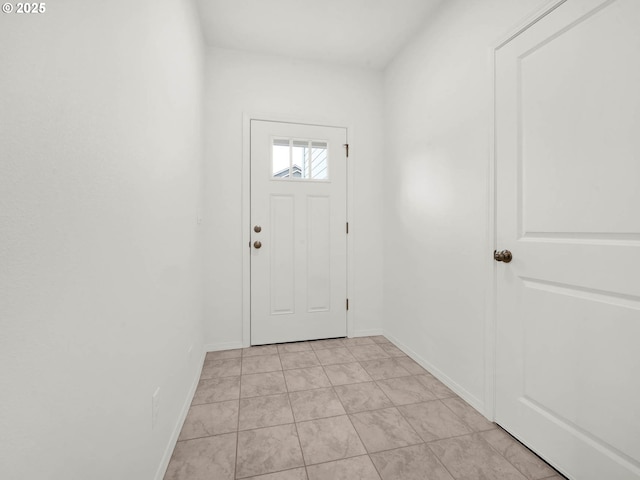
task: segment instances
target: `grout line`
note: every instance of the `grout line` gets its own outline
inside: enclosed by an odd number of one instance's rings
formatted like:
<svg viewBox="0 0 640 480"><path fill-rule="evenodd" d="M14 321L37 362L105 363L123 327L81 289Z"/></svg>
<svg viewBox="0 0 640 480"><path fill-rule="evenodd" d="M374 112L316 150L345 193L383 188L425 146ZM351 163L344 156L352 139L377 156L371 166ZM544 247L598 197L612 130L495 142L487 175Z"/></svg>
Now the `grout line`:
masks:
<svg viewBox="0 0 640 480"><path fill-rule="evenodd" d="M302 367L288 368L283 368L282 372L283 371L298 370L299 370L303 369L317 367L322 365L318 364L316 365L310 365Z"/></svg>
<svg viewBox="0 0 640 480"><path fill-rule="evenodd" d="M527 477L523 471L522 471L495 447L489 442L481 435L478 435L482 442L483 442L490 447L489 448L495 452L495 453L501 457L517 471L524 476Z"/></svg>
<svg viewBox="0 0 640 480"><path fill-rule="evenodd" d="M207 401L200 403L193 403L193 399L190 408L196 406L207 405L224 402L236 400L237 399L233 397L227 399L211 401ZM238 387L239 391L239 397L237 398L242 398L241 395L240 390L241 378L242 377L238 376L239 382L238 381L239 385ZM226 378L233 378L231 377L223 377ZM196 388L196 392L197 394L197 390Z"/></svg>
<svg viewBox="0 0 640 480"><path fill-rule="evenodd" d="M500 426L496 424L499 430L500 430L505 434L514 442L518 445L522 447L530 454L543 463L557 474L559 474L559 472L529 448L514 437L507 431ZM479 435L486 444L487 444L524 476L527 477L527 476L515 463L511 462L507 456L503 454L495 447L491 443L485 439L483 435ZM553 478L554 475L549 476L544 478ZM488 432L495 429L483 431Z"/></svg>
<svg viewBox="0 0 640 480"><path fill-rule="evenodd" d="M294 422L297 423L306 423L323 420L347 416L350 414L344 413L340 413L342 414L331 415L323 417L316 418L298 421Z"/></svg>
<svg viewBox="0 0 640 480"><path fill-rule="evenodd" d="M442 441L446 440L450 440L465 437L470 437L477 436L478 432L470 432L472 433L467 433L463 434L450 436L451 437L440 438L428 441L429 442L423 442L428 445L436 443ZM489 443L485 441L487 444ZM504 456L502 455L500 454L500 456Z"/></svg>
<svg viewBox="0 0 640 480"><path fill-rule="evenodd" d="M236 479L239 480L249 480L256 479L265 475L274 475L280 473L287 472L295 470L302 468L304 468L306 474L306 470L305 465L297 467L289 468L272 472L255 475L248 477L243 477L240 479Z"/></svg>
<svg viewBox="0 0 640 480"><path fill-rule="evenodd" d="M238 465L238 461L239 439L240 433L239 428L241 411L242 387L243 365L243 361L241 356L240 359L240 376L239 381L238 404L238 412L236 428L236 448L234 462L234 471L233 478L237 478Z"/></svg>
<svg viewBox="0 0 640 480"><path fill-rule="evenodd" d="M285 379L285 386L287 397L294 421L294 426L296 433L297 437L303 464L305 470L305 474L308 480L308 472L306 468L306 461L304 455L304 451L302 447L299 433L295 415L291 402L290 394L291 394Z"/></svg>
<svg viewBox="0 0 640 480"><path fill-rule="evenodd" d="M492 430L499 426L495 423L487 420L493 427L481 430L476 429L467 421L458 414L450 407L443 401L442 403L457 417L475 433L478 433ZM460 397L456 395L457 396L451 397L446 397L439 400L447 400L451 398L455 398L459 399L469 408L473 409L474 412L480 414L468 404Z"/></svg>
<svg viewBox="0 0 640 480"><path fill-rule="evenodd" d="M374 469L377 473L379 478L382 479L382 474L373 460L370 453L368 453L368 456L371 463L373 465Z"/></svg>
<svg viewBox="0 0 640 480"><path fill-rule="evenodd" d="M238 462L239 435L240 435L239 427L240 419L240 408L241 398L240 394L241 386L240 384L238 403L238 412L236 430L236 448L234 462L234 472L233 477L236 478ZM241 380L240 383L241 385Z"/></svg>
<svg viewBox="0 0 640 480"><path fill-rule="evenodd" d="M440 458L439 458L427 442L425 442L427 446L428 449L437 463L439 463L444 469L444 470L448 472L451 477L451 478L455 478L453 474Z"/></svg>
<svg viewBox="0 0 640 480"><path fill-rule="evenodd" d="M204 435L196 437L180 440L176 443L182 443L191 441L195 440L199 440L207 438L218 437L222 436L236 433L237 435L238 431L236 430L229 430L231 431L222 432L214 434L208 435ZM236 446L237 448L237 443Z"/></svg>
<svg viewBox="0 0 640 480"><path fill-rule="evenodd" d="M398 406L394 405L394 407L399 414L406 423L417 436L421 439L422 443L426 443L423 438L416 430L413 426L406 418L403 414L399 407L401 406ZM425 402L421 402L419 403L423 403Z"/></svg>
<svg viewBox="0 0 640 480"><path fill-rule="evenodd" d="M309 467L313 467L326 464L337 462L344 460L346 460L360 457L369 456L369 454L365 452L365 453L360 454L356 455L351 455L346 457L340 458L335 459L307 465Z"/></svg>
<svg viewBox="0 0 640 480"><path fill-rule="evenodd" d="M330 363L324 363L326 364L321 363L320 366L326 367L325 366L345 365L352 363L358 362L359 361L355 359L353 360L346 361L342 362Z"/></svg>
<svg viewBox="0 0 640 480"><path fill-rule="evenodd" d="M351 417L347 412L347 417L352 427L359 439L367 455L369 454L368 450L364 443L360 434L353 423ZM343 406L343 408L346 413L346 409L344 404L337 393L334 388L334 392Z"/></svg>
<svg viewBox="0 0 640 480"><path fill-rule="evenodd" d="M347 346L343 344L344 345L334 346L330 346L322 348L314 348L312 347L313 352L318 351L329 350L333 349L342 348L348 348Z"/></svg>
<svg viewBox="0 0 640 480"><path fill-rule="evenodd" d="M271 472L258 474L259 475L253 475L249 477L233 477L237 480L250 480L259 478L265 476L269 475L267 476L275 475L280 473L287 472L303 468L306 466L302 465L300 466L291 468L287 468L283 470L279 470ZM188 476L186 480L190 480L192 478Z"/></svg>
<svg viewBox="0 0 640 480"><path fill-rule="evenodd" d="M431 448L430 443L434 443L432 442L425 442L431 453L436 460L449 474L452 478L455 478L453 474L440 458L438 456L435 451ZM458 438L462 436L458 436L456 437L449 437L452 438ZM466 435L470 435L472 434L468 434Z"/></svg>

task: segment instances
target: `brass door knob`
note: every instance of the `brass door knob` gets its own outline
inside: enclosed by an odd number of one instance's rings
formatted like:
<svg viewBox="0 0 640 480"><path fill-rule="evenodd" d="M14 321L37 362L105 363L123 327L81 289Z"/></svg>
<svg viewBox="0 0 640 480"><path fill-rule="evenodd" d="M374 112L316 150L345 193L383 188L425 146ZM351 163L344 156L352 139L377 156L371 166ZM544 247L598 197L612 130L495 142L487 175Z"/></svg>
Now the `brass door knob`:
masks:
<svg viewBox="0 0 640 480"><path fill-rule="evenodd" d="M508 250L505 250L501 251L494 251L494 259L499 262L509 263L512 259L512 253Z"/></svg>
<svg viewBox="0 0 640 480"><path fill-rule="evenodd" d="M255 241L253 245L255 247L253 248L260 249L262 245L263 244L259 241Z"/></svg>

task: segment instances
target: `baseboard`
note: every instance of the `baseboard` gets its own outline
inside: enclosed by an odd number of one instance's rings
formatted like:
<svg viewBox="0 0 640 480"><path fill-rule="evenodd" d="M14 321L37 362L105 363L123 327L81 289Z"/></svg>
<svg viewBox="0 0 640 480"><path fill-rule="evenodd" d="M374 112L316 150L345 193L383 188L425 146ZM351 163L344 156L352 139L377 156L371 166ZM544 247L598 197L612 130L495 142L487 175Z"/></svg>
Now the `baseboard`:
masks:
<svg viewBox="0 0 640 480"><path fill-rule="evenodd" d="M414 351L405 345L392 335L387 332L382 334L385 336L393 343L411 358L463 399L481 414L485 417L484 410L484 402L473 395L441 371L428 361L423 358Z"/></svg>
<svg viewBox="0 0 640 480"><path fill-rule="evenodd" d="M212 352L216 351L236 349L243 348L242 342L228 342L226 343L208 344L204 346L204 352Z"/></svg>
<svg viewBox="0 0 640 480"><path fill-rule="evenodd" d="M203 349L200 361L190 389L185 400L181 411L161 461L154 478L156 480L163 480L165 474L178 439L181 430L189 410L193 398L198 385L202 370L206 353Z"/></svg>
<svg viewBox="0 0 640 480"><path fill-rule="evenodd" d="M351 338L356 337L375 336L379 335L383 335L383 330L381 329L371 329L367 330L360 330L352 332Z"/></svg>

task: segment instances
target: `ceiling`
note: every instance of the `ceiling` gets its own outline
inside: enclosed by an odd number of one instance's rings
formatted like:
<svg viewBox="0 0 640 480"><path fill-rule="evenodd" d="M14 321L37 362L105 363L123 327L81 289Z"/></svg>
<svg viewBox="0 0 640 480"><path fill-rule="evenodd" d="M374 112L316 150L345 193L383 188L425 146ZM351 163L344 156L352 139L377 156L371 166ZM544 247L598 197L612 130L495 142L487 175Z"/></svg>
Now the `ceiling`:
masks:
<svg viewBox="0 0 640 480"><path fill-rule="evenodd" d="M379 69L384 68L403 46L420 28L443 0L197 0L206 40L209 45L278 55Z"/></svg>

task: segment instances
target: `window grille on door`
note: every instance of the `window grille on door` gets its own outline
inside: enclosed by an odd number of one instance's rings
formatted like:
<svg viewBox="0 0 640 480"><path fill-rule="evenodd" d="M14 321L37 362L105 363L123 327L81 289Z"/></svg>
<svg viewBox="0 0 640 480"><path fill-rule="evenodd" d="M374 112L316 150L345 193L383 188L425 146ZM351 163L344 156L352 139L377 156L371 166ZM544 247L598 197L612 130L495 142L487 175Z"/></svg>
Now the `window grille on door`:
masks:
<svg viewBox="0 0 640 480"><path fill-rule="evenodd" d="M304 180L329 181L329 169L328 146L326 141L287 138L289 139L278 138L272 140L272 179L279 180Z"/></svg>

